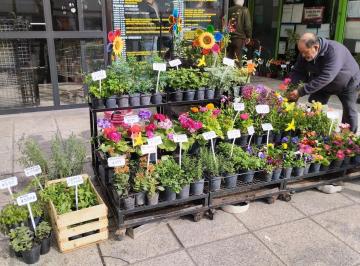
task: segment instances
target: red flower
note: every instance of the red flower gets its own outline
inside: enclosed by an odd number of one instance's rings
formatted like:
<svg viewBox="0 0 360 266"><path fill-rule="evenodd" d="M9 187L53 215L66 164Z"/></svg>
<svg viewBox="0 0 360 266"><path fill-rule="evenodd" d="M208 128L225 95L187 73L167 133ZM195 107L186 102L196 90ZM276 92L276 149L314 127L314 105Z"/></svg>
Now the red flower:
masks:
<svg viewBox="0 0 360 266"><path fill-rule="evenodd" d="M283 82L285 85L289 85L291 83L291 79L289 78L285 78Z"/></svg>
<svg viewBox="0 0 360 266"><path fill-rule="evenodd" d="M141 132L141 126L137 125L133 125L133 126L129 128L130 135L135 134Z"/></svg>
<svg viewBox="0 0 360 266"><path fill-rule="evenodd" d="M207 55L212 51L209 49L202 49L202 53L203 55Z"/></svg>
<svg viewBox="0 0 360 266"><path fill-rule="evenodd" d="M154 119L159 120L157 121L163 122L166 118L166 116L162 114L157 113L157 114L154 115Z"/></svg>
<svg viewBox="0 0 360 266"><path fill-rule="evenodd" d="M146 132L147 131L151 131L152 132L156 130L156 128L155 124L152 123L148 125L145 127Z"/></svg>
<svg viewBox="0 0 360 266"><path fill-rule="evenodd" d="M282 83L279 85L279 89L282 91L286 91L287 89L287 85Z"/></svg>

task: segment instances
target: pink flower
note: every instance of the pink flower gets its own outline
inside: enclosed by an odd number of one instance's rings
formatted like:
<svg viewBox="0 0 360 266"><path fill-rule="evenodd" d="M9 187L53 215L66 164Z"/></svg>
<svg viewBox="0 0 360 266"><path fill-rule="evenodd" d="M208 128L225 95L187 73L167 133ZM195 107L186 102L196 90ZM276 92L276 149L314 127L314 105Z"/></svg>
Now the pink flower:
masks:
<svg viewBox="0 0 360 266"><path fill-rule="evenodd" d="M174 134L172 133L170 133L167 135L168 139L173 140L174 138Z"/></svg>
<svg viewBox="0 0 360 266"><path fill-rule="evenodd" d="M146 131L146 136L149 138L153 138L154 136L154 135L153 131Z"/></svg>
<svg viewBox="0 0 360 266"><path fill-rule="evenodd" d="M163 121L158 123L158 127L166 130L171 128L173 125L171 120L167 118Z"/></svg>
<svg viewBox="0 0 360 266"><path fill-rule="evenodd" d="M109 135L109 139L116 143L118 143L121 139L121 134L118 132L111 132Z"/></svg>
<svg viewBox="0 0 360 266"><path fill-rule="evenodd" d="M218 116L221 112L221 110L219 109L215 109L215 111L214 109L212 113L213 115L214 116Z"/></svg>
<svg viewBox="0 0 360 266"><path fill-rule="evenodd" d="M241 120L247 120L249 118L249 114L247 113L243 113L245 114L241 114L240 117Z"/></svg>
<svg viewBox="0 0 360 266"><path fill-rule="evenodd" d="M346 123L342 123L338 126L342 129L350 129L350 124Z"/></svg>
<svg viewBox="0 0 360 266"><path fill-rule="evenodd" d="M283 82L285 85L289 85L291 83L291 79L289 78L285 78Z"/></svg>
<svg viewBox="0 0 360 266"><path fill-rule="evenodd" d="M211 52L218 53L220 52L220 48L218 44L214 44L214 45L211 50L213 51Z"/></svg>
<svg viewBox="0 0 360 266"><path fill-rule="evenodd" d="M304 154L312 154L313 150L313 148L309 145L300 144L300 146L299 144L300 148L299 151Z"/></svg>
<svg viewBox="0 0 360 266"><path fill-rule="evenodd" d="M331 149L331 146L327 144L325 144L324 147L325 150L328 151Z"/></svg>
<svg viewBox="0 0 360 266"><path fill-rule="evenodd" d="M205 112L209 110L205 107L203 107L201 106L199 110L201 111L199 112Z"/></svg>
<svg viewBox="0 0 360 266"><path fill-rule="evenodd" d="M152 131L152 132L156 130L156 128L155 124L152 123L150 124L145 127L146 132L147 131Z"/></svg>
<svg viewBox="0 0 360 266"><path fill-rule="evenodd" d="M340 150L338 151L337 151L336 155L337 159L342 160L345 158L345 154L344 151Z"/></svg>
<svg viewBox="0 0 360 266"><path fill-rule="evenodd" d="M166 118L166 116L162 114L157 113L157 114L154 115L154 119L158 120L159 121L164 121Z"/></svg>

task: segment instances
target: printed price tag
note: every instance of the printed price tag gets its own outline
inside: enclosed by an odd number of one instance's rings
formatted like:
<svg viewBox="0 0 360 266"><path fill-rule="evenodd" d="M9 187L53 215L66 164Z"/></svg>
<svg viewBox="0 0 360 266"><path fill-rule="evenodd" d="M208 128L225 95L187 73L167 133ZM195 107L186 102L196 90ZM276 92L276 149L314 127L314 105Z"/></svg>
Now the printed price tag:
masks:
<svg viewBox="0 0 360 266"><path fill-rule="evenodd" d="M149 145L154 146L161 145L163 143L161 138L160 136L156 136L152 138L148 138L147 142L148 142Z"/></svg>
<svg viewBox="0 0 360 266"><path fill-rule="evenodd" d="M242 137L241 136L241 134L239 129L233 129L235 130L231 130L227 132L228 139L233 139Z"/></svg>
<svg viewBox="0 0 360 266"><path fill-rule="evenodd" d="M140 117L137 115L128 115L130 116L126 116L124 117L124 121L126 124L130 124L131 125L139 122L140 121Z"/></svg>
<svg viewBox="0 0 360 266"><path fill-rule="evenodd" d="M142 145L141 147L141 151L143 155L147 154L156 153L156 151L157 147L155 146L153 146L148 144L146 145Z"/></svg>
<svg viewBox="0 0 360 266"><path fill-rule="evenodd" d="M166 64L164 63L153 63L153 70L158 71L166 71Z"/></svg>
<svg viewBox="0 0 360 266"><path fill-rule="evenodd" d="M18 180L16 176L12 177L11 177L1 180L0 181L0 189L4 189L16 186L17 184L18 186Z"/></svg>
<svg viewBox="0 0 360 266"><path fill-rule="evenodd" d="M264 123L266 124L262 124L262 129L265 131L269 131L273 130L273 128L272 124L268 123Z"/></svg>
<svg viewBox="0 0 360 266"><path fill-rule="evenodd" d="M25 204L31 203L37 201L37 197L35 193L33 192L26 194L21 196L17 198L17 204L20 206L27 205Z"/></svg>
<svg viewBox="0 0 360 266"><path fill-rule="evenodd" d="M213 139L217 137L215 132L213 131L208 131L210 132L206 132L202 133L203 136L205 140L208 140Z"/></svg>
<svg viewBox="0 0 360 266"><path fill-rule="evenodd" d="M93 81L98 81L106 78L107 76L106 77L106 72L105 70L101 70L96 72L91 73L91 78L92 76Z"/></svg>
<svg viewBox="0 0 360 266"><path fill-rule="evenodd" d="M174 59L176 60L169 61L169 65L172 67L175 67L181 65L182 63L180 59Z"/></svg>
<svg viewBox="0 0 360 266"><path fill-rule="evenodd" d="M223 58L223 64L228 66L235 67L235 61L232 59L228 58L224 57L226 58Z"/></svg>
<svg viewBox="0 0 360 266"><path fill-rule="evenodd" d="M76 186L82 184L83 184L83 179L82 175L75 175L77 176L73 176L66 178L67 185L70 187L71 186Z"/></svg>
<svg viewBox="0 0 360 266"><path fill-rule="evenodd" d="M256 112L259 114L266 114L270 112L269 105L257 105L256 108Z"/></svg>
<svg viewBox="0 0 360 266"><path fill-rule="evenodd" d="M117 167L124 166L126 162L125 157L126 156L120 156L116 157L112 157L108 158L107 163L108 161L108 166L111 167Z"/></svg>
<svg viewBox="0 0 360 266"><path fill-rule="evenodd" d="M173 138L175 143L177 143L188 142L188 138L186 134L182 134L178 135L174 135Z"/></svg>
<svg viewBox="0 0 360 266"><path fill-rule="evenodd" d="M243 103L237 102L239 103L234 103L233 106L234 110L237 111L244 111L245 109L245 104Z"/></svg>
<svg viewBox="0 0 360 266"><path fill-rule="evenodd" d="M38 165L36 165L25 169L24 170L26 177L36 176L37 175L42 173L41 167Z"/></svg>
<svg viewBox="0 0 360 266"><path fill-rule="evenodd" d="M253 135L255 132L255 130L253 126L249 126L247 129L248 133L248 135Z"/></svg>
<svg viewBox="0 0 360 266"><path fill-rule="evenodd" d="M288 66L285 64L281 64L281 68L284 69Z"/></svg>
<svg viewBox="0 0 360 266"><path fill-rule="evenodd" d="M330 119L335 120L339 118L339 114L337 112L333 111L329 111L328 113L327 111L327 117Z"/></svg>

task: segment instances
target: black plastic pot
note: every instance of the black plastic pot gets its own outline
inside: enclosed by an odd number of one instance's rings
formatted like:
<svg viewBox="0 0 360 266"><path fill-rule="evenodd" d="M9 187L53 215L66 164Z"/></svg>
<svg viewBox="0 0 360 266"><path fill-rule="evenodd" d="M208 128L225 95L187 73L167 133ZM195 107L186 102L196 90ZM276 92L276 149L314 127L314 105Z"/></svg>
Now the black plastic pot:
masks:
<svg viewBox="0 0 360 266"><path fill-rule="evenodd" d="M195 93L195 99L198 100L204 100L205 96L205 89L198 89Z"/></svg>
<svg viewBox="0 0 360 266"><path fill-rule="evenodd" d="M49 237L41 240L41 245L40 254L42 255L46 254L50 251L51 243L51 236L52 234L51 231Z"/></svg>
<svg viewBox="0 0 360 266"><path fill-rule="evenodd" d="M130 210L135 208L135 198L133 197L126 197L128 198L123 198L123 205L125 210Z"/></svg>
<svg viewBox="0 0 360 266"><path fill-rule="evenodd" d="M221 185L221 179L223 178L219 177L211 177L210 180L210 190L212 191L216 191L220 189Z"/></svg>
<svg viewBox="0 0 360 266"><path fill-rule="evenodd" d="M190 185L187 185L183 187L181 191L177 194L177 198L180 199L184 199L189 198L190 192Z"/></svg>
<svg viewBox="0 0 360 266"><path fill-rule="evenodd" d="M204 179L202 179L197 181L196 181L190 185L190 190L192 195L199 195L203 194L204 188Z"/></svg>
<svg viewBox="0 0 360 266"><path fill-rule="evenodd" d="M163 97L161 93L154 93L151 98L152 105L153 104L160 104L162 103L162 99Z"/></svg>
<svg viewBox="0 0 360 266"><path fill-rule="evenodd" d="M240 176L243 182L246 183L251 183L253 180L255 173L253 170L249 170L251 171L244 172L243 175Z"/></svg>
<svg viewBox="0 0 360 266"><path fill-rule="evenodd" d="M159 201L159 194L157 193L153 194L155 195L149 196L149 194L146 195L147 199L147 205L154 206L152 205L157 205Z"/></svg>
<svg viewBox="0 0 360 266"><path fill-rule="evenodd" d="M264 178L265 182L270 182L271 181L273 176L273 172L269 172L271 173L265 173L265 174Z"/></svg>
<svg viewBox="0 0 360 266"><path fill-rule="evenodd" d="M236 175L231 175L233 176L229 176L225 177L225 184L226 188L230 189L231 188L235 188L237 186L237 182L238 176Z"/></svg>
<svg viewBox="0 0 360 266"><path fill-rule="evenodd" d="M145 192L140 192L136 194L135 195L135 202L136 206L140 206L145 204Z"/></svg>
<svg viewBox="0 0 360 266"><path fill-rule="evenodd" d="M105 108L104 104L104 100L103 99L95 98L97 97L93 97L91 98L92 108L97 109Z"/></svg>
<svg viewBox="0 0 360 266"><path fill-rule="evenodd" d="M310 167L311 165L310 164L306 164L304 170L303 174L306 175L309 173Z"/></svg>
<svg viewBox="0 0 360 266"><path fill-rule="evenodd" d="M184 91L183 94L184 101L193 101L195 96L195 91Z"/></svg>
<svg viewBox="0 0 360 266"><path fill-rule="evenodd" d="M331 168L340 168L342 165L344 160L339 160L338 159L334 160L331 164Z"/></svg>
<svg viewBox="0 0 360 266"><path fill-rule="evenodd" d="M110 96L112 97L108 97L106 100L106 107L109 108L116 108L118 107L117 103L117 99L116 96Z"/></svg>
<svg viewBox="0 0 360 266"><path fill-rule="evenodd" d="M275 180L279 180L282 172L282 169L280 168L276 169L273 171L273 173L272 180L275 181Z"/></svg>
<svg viewBox="0 0 360 266"><path fill-rule="evenodd" d="M32 222L30 218L28 218L26 222L25 220L25 225L27 225L30 229L30 230L34 231L34 229L32 225ZM38 226L41 221L42 223L43 219L42 217L34 217L35 226ZM14 227L15 228L18 226Z"/></svg>
<svg viewBox="0 0 360 266"><path fill-rule="evenodd" d="M282 138L282 134L280 133L276 133L275 135L274 133L274 138L273 139L275 143L280 143Z"/></svg>
<svg viewBox="0 0 360 266"><path fill-rule="evenodd" d="M20 250L19 252L15 251L10 245L10 249L14 252L15 256L19 258L22 257L22 253Z"/></svg>
<svg viewBox="0 0 360 266"><path fill-rule="evenodd" d="M150 105L151 99L151 94L141 94L141 101L140 99L141 105Z"/></svg>
<svg viewBox="0 0 360 266"><path fill-rule="evenodd" d="M120 97L119 95L118 102L118 106L121 107L128 107L129 105L129 95L121 95Z"/></svg>
<svg viewBox="0 0 360 266"><path fill-rule="evenodd" d="M223 89L221 89L217 88L215 91L214 98L219 99L223 94Z"/></svg>
<svg viewBox="0 0 360 266"><path fill-rule="evenodd" d="M292 170L294 170L293 172L295 177L303 176L304 174L304 172L305 168L303 167L296 167Z"/></svg>
<svg viewBox="0 0 360 266"><path fill-rule="evenodd" d="M320 170L321 171L328 171L330 167L330 165L325 166L327 165L321 165Z"/></svg>
<svg viewBox="0 0 360 266"><path fill-rule="evenodd" d="M312 163L310 167L310 172L312 173L316 173L320 171L321 165L320 163Z"/></svg>
<svg viewBox="0 0 360 266"><path fill-rule="evenodd" d="M360 155L356 155L353 160L354 160L355 165L356 164L360 164Z"/></svg>
<svg viewBox="0 0 360 266"><path fill-rule="evenodd" d="M345 157L345 160L344 158L342 166L348 166L350 163L351 158L349 157Z"/></svg>
<svg viewBox="0 0 360 266"><path fill-rule="evenodd" d="M215 90L213 89L206 89L205 92L205 99L214 99L215 94Z"/></svg>
<svg viewBox="0 0 360 266"><path fill-rule="evenodd" d="M176 92L172 92L171 97L172 95L172 100L176 102L177 102L183 101L183 92L181 91L174 91Z"/></svg>
<svg viewBox="0 0 360 266"><path fill-rule="evenodd" d="M248 145L249 135L240 135L242 136L238 139L237 140L238 145L242 146L243 147L247 145Z"/></svg>
<svg viewBox="0 0 360 266"><path fill-rule="evenodd" d="M263 140L263 136L261 135L254 135L254 141L255 145L259 146L260 145L261 145Z"/></svg>
<svg viewBox="0 0 360 266"><path fill-rule="evenodd" d="M293 169L292 167L287 167L289 168L283 168L283 178L286 179L291 178L291 176Z"/></svg>
<svg viewBox="0 0 360 266"><path fill-rule="evenodd" d="M33 249L31 249L27 251L23 251L22 253L23 261L27 264L33 264L39 261L40 255L41 245L37 244L34 244L32 248Z"/></svg>
<svg viewBox="0 0 360 266"><path fill-rule="evenodd" d="M162 194L162 199L165 201L172 201L176 199L176 193L171 190L170 188L166 187L165 188L165 189Z"/></svg>
<svg viewBox="0 0 360 266"><path fill-rule="evenodd" d="M139 93L136 93L129 95L129 98L130 106L139 106L140 104L140 95Z"/></svg>
<svg viewBox="0 0 360 266"><path fill-rule="evenodd" d="M235 98L240 96L240 91L241 87L239 86L235 86L233 87L232 96Z"/></svg>

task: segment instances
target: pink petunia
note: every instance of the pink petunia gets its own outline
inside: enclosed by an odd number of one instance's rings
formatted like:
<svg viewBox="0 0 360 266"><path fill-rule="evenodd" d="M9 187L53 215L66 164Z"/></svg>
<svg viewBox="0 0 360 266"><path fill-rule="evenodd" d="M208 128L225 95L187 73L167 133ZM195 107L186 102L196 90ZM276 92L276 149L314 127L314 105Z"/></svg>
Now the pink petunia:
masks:
<svg viewBox="0 0 360 266"><path fill-rule="evenodd" d="M249 118L249 114L247 113L243 113L245 114L241 114L240 117L241 120L247 120Z"/></svg>
<svg viewBox="0 0 360 266"><path fill-rule="evenodd" d="M121 134L118 132L111 132L109 135L109 139L116 143L118 143L121 139Z"/></svg>
<svg viewBox="0 0 360 266"><path fill-rule="evenodd" d="M345 158L345 154L344 151L340 150L338 152L337 150L336 156L339 160L343 160Z"/></svg>
<svg viewBox="0 0 360 266"><path fill-rule="evenodd" d="M218 116L221 112L221 110L220 109L217 109L213 110L212 114L215 116Z"/></svg>

